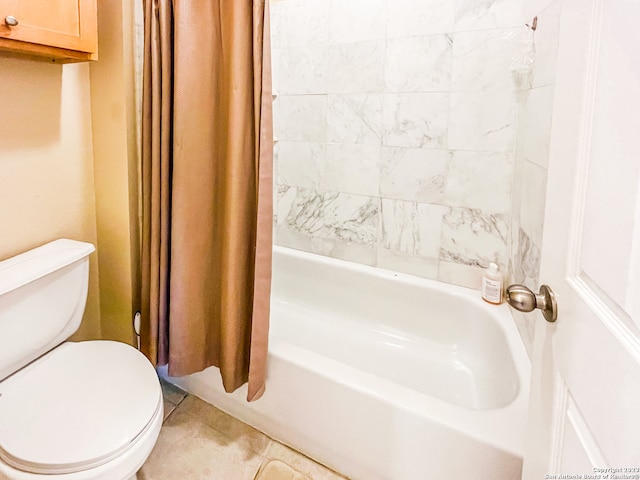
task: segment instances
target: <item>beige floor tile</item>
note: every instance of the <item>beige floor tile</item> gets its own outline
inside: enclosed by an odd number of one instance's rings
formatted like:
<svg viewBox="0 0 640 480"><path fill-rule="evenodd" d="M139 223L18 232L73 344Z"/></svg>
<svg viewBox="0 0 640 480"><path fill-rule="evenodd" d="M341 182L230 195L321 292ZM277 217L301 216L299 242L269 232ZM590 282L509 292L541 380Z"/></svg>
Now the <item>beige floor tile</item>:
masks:
<svg viewBox="0 0 640 480"><path fill-rule="evenodd" d="M186 397L187 393L178 387L174 385L169 383L162 379L160 379L163 395L164 399L174 405L178 405Z"/></svg>
<svg viewBox="0 0 640 480"><path fill-rule="evenodd" d="M198 480L253 480L263 460L262 457L202 422L196 417L183 412L178 407L164 424L157 443L149 458L138 474L138 480L175 480L179 479Z"/></svg>
<svg viewBox="0 0 640 480"><path fill-rule="evenodd" d="M268 460L263 464L258 473L255 480L308 480L310 479L279 460Z"/></svg>
<svg viewBox="0 0 640 480"><path fill-rule="evenodd" d="M167 419L167 418L173 411L176 407L176 406L167 400L163 398L163 421Z"/></svg>
<svg viewBox="0 0 640 480"><path fill-rule="evenodd" d="M345 480L345 477L342 476L294 450L274 440L269 445L265 452L265 456L269 459L274 459L279 460L313 480Z"/></svg>
<svg viewBox="0 0 640 480"><path fill-rule="evenodd" d="M230 438L234 441L259 454L263 454L271 440L268 436L248 425L222 411L210 404L192 395L188 395L179 406L177 410L196 417L209 426L217 430Z"/></svg>

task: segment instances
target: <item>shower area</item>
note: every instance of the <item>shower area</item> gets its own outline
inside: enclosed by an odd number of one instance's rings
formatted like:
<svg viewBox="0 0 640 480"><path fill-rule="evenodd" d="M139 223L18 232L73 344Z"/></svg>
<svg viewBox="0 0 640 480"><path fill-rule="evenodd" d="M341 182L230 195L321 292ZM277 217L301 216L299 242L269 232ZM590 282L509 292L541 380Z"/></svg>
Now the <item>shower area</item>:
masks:
<svg viewBox="0 0 640 480"><path fill-rule="evenodd" d="M521 283L537 289L561 0L271 0L274 130L274 266L267 389L263 398L247 405L243 388L231 395L222 392L215 370L169 380L300 451L354 479L415 479L416 471L453 478L520 478L529 381L528 362L533 342L533 320L504 306L490 308L479 299L480 276L491 261L498 264L508 283ZM453 384L459 377L473 388L465 393ZM457 454L468 457L468 464L458 465Z"/></svg>
<svg viewBox="0 0 640 480"><path fill-rule="evenodd" d="M510 0L279 0L271 4L274 93L275 165L274 244L472 288L478 288L482 269L494 261L512 282L537 287L539 261L560 9L560 1ZM519 316L518 325L528 350L531 344L530 324Z"/></svg>

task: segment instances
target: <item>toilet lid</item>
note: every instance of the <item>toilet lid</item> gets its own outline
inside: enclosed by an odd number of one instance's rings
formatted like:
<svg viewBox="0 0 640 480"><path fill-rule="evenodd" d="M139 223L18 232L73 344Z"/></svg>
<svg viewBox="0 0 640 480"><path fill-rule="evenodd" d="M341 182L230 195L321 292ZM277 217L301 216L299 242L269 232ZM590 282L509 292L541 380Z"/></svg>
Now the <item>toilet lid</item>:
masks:
<svg viewBox="0 0 640 480"><path fill-rule="evenodd" d="M101 465L124 452L135 438L144 431L162 404L161 390L155 370L148 360L138 351L126 344L109 341L89 341L77 343L64 343L0 383L0 458L6 463L18 469L35 473L72 473Z"/></svg>

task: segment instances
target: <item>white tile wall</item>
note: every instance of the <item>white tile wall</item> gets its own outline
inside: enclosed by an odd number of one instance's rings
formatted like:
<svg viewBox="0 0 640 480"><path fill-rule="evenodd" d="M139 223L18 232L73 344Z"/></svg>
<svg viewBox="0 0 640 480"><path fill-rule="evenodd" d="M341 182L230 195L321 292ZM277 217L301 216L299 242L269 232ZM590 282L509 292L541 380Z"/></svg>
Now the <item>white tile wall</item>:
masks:
<svg viewBox="0 0 640 480"><path fill-rule="evenodd" d="M442 204L444 197L445 179L447 167L447 151L434 149L397 147L383 147L381 152L380 173L380 197L386 198L420 202L421 203Z"/></svg>
<svg viewBox="0 0 640 480"><path fill-rule="evenodd" d="M330 44L347 43L385 38L385 28L386 0L329 0L330 13L328 34Z"/></svg>
<svg viewBox="0 0 640 480"><path fill-rule="evenodd" d="M332 45L328 49L328 83L325 93L370 93L383 91L384 77L384 67L385 41L381 39L353 43Z"/></svg>
<svg viewBox="0 0 640 480"><path fill-rule="evenodd" d="M449 151L446 187L444 201L447 205L479 209L486 212L492 212L508 215L510 211L514 160L512 153L460 151Z"/></svg>
<svg viewBox="0 0 640 480"><path fill-rule="evenodd" d="M542 238L542 227L544 219L544 214L547 170L525 159L522 162L522 177L515 188L521 188L521 202L518 216L520 227L538 246Z"/></svg>
<svg viewBox="0 0 640 480"><path fill-rule="evenodd" d="M372 196L377 196L379 191L380 177L380 159L381 147L376 145L346 144L327 144L326 149L326 169L324 177L324 186L326 190L330 190L348 193Z"/></svg>
<svg viewBox="0 0 640 480"><path fill-rule="evenodd" d="M326 138L326 110L327 98L323 95L280 95L274 103L274 134L281 141L318 142L324 142Z"/></svg>
<svg viewBox="0 0 640 480"><path fill-rule="evenodd" d="M328 45L329 29L329 3L325 0L288 0L279 2L274 2L271 7L271 41L273 49L297 47L310 47L322 45Z"/></svg>
<svg viewBox="0 0 640 480"><path fill-rule="evenodd" d="M555 75L560 28L561 0L547 0L543 1L538 1L541 5L546 3L543 9L537 10L534 15L538 15L538 23L535 35L535 48L536 54L533 86L536 87L544 85L550 85L555 83ZM535 2L535 0L529 0Z"/></svg>
<svg viewBox="0 0 640 480"><path fill-rule="evenodd" d="M440 33L446 33L454 31L455 14L453 1L449 0L387 0L387 19L386 28L387 38L406 37Z"/></svg>
<svg viewBox="0 0 640 480"><path fill-rule="evenodd" d="M516 128L516 111L517 105L515 93L509 91L503 92L476 92L466 93L456 92L451 94L450 113L448 128L448 147L457 150L494 151L501 152L513 152L515 146Z"/></svg>
<svg viewBox="0 0 640 480"><path fill-rule="evenodd" d="M510 0L456 0L455 5L455 31L466 31L488 29L511 27L522 25L522 22L525 11L525 2Z"/></svg>
<svg viewBox="0 0 640 480"><path fill-rule="evenodd" d="M554 95L554 84L530 89L519 94L518 109L518 133L517 137L518 151L523 158L546 169L548 164L551 123L552 119L550 113L553 107Z"/></svg>
<svg viewBox="0 0 640 480"><path fill-rule="evenodd" d="M387 39L384 75L384 86L386 91L393 92L446 92L450 89L451 77L452 37L447 34L395 38Z"/></svg>
<svg viewBox="0 0 640 480"><path fill-rule="evenodd" d="M360 94L327 95L327 109L326 113L327 133L327 141L331 143L340 143L374 145L381 145L383 128L383 94L376 94L358 93Z"/></svg>
<svg viewBox="0 0 640 480"><path fill-rule="evenodd" d="M328 47L301 47L282 49L273 49L273 70L278 76L278 92L290 94L322 94L327 92L329 67Z"/></svg>
<svg viewBox="0 0 640 480"><path fill-rule="evenodd" d="M440 231L445 207L439 205L425 204L388 199L382 199L380 243L381 247L397 254L402 254L409 257L432 258L437 258L440 250L440 236L434 233Z"/></svg>
<svg viewBox="0 0 640 480"><path fill-rule="evenodd" d="M532 41L532 33L530 29L523 25L516 28L494 29L453 33L452 79L451 87L452 91L461 92L490 91L508 92L514 89L512 71L522 53L528 51Z"/></svg>
<svg viewBox="0 0 640 480"><path fill-rule="evenodd" d="M526 12L530 25L534 16L538 16L537 27L533 34L534 44L531 53L530 85L518 92L518 119L512 204L510 276L513 282L522 283L535 291L539 288L540 252L545 203L547 170L554 97L555 74L560 24L561 0L528 0L526 4ZM527 349L531 355L533 341L535 316L530 314L513 315Z"/></svg>
<svg viewBox="0 0 640 480"><path fill-rule="evenodd" d="M540 15L536 33L529 29L530 0L283 0L272 3L274 78L279 93L274 108L277 145L277 219L275 239L278 244L477 288L482 267L493 260L532 282L536 276L543 209L554 71L560 0L550 3Z"/></svg>
<svg viewBox="0 0 640 480"><path fill-rule="evenodd" d="M315 189L320 189L322 180L326 169L326 144L322 143L280 141L277 145L277 184Z"/></svg>
<svg viewBox="0 0 640 480"><path fill-rule="evenodd" d="M388 146L421 147L446 148L447 128L449 113L449 93L388 93L383 96L383 145Z"/></svg>
<svg viewBox="0 0 640 480"><path fill-rule="evenodd" d="M485 267L491 262L495 262L501 265L506 265L506 248L509 230L509 217L503 214L490 214L477 209L458 207L449 207L443 217L440 254L440 259L451 262L480 267Z"/></svg>

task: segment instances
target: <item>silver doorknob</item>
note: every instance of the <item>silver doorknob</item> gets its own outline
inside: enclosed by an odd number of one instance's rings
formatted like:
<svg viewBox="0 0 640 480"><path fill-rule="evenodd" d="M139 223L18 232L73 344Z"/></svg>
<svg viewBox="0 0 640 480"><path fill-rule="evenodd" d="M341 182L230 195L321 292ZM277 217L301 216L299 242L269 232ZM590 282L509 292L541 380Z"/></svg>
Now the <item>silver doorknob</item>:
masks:
<svg viewBox="0 0 640 480"><path fill-rule="evenodd" d="M539 294L534 294L530 289L523 285L514 284L507 287L506 293L507 301L514 309L524 312L530 312L537 308L542 310L544 318L549 322L555 322L557 319L557 303L553 291L546 285L541 285Z"/></svg>
<svg viewBox="0 0 640 480"><path fill-rule="evenodd" d="M10 15L5 17L5 24L8 26L17 26L19 23L16 17Z"/></svg>

